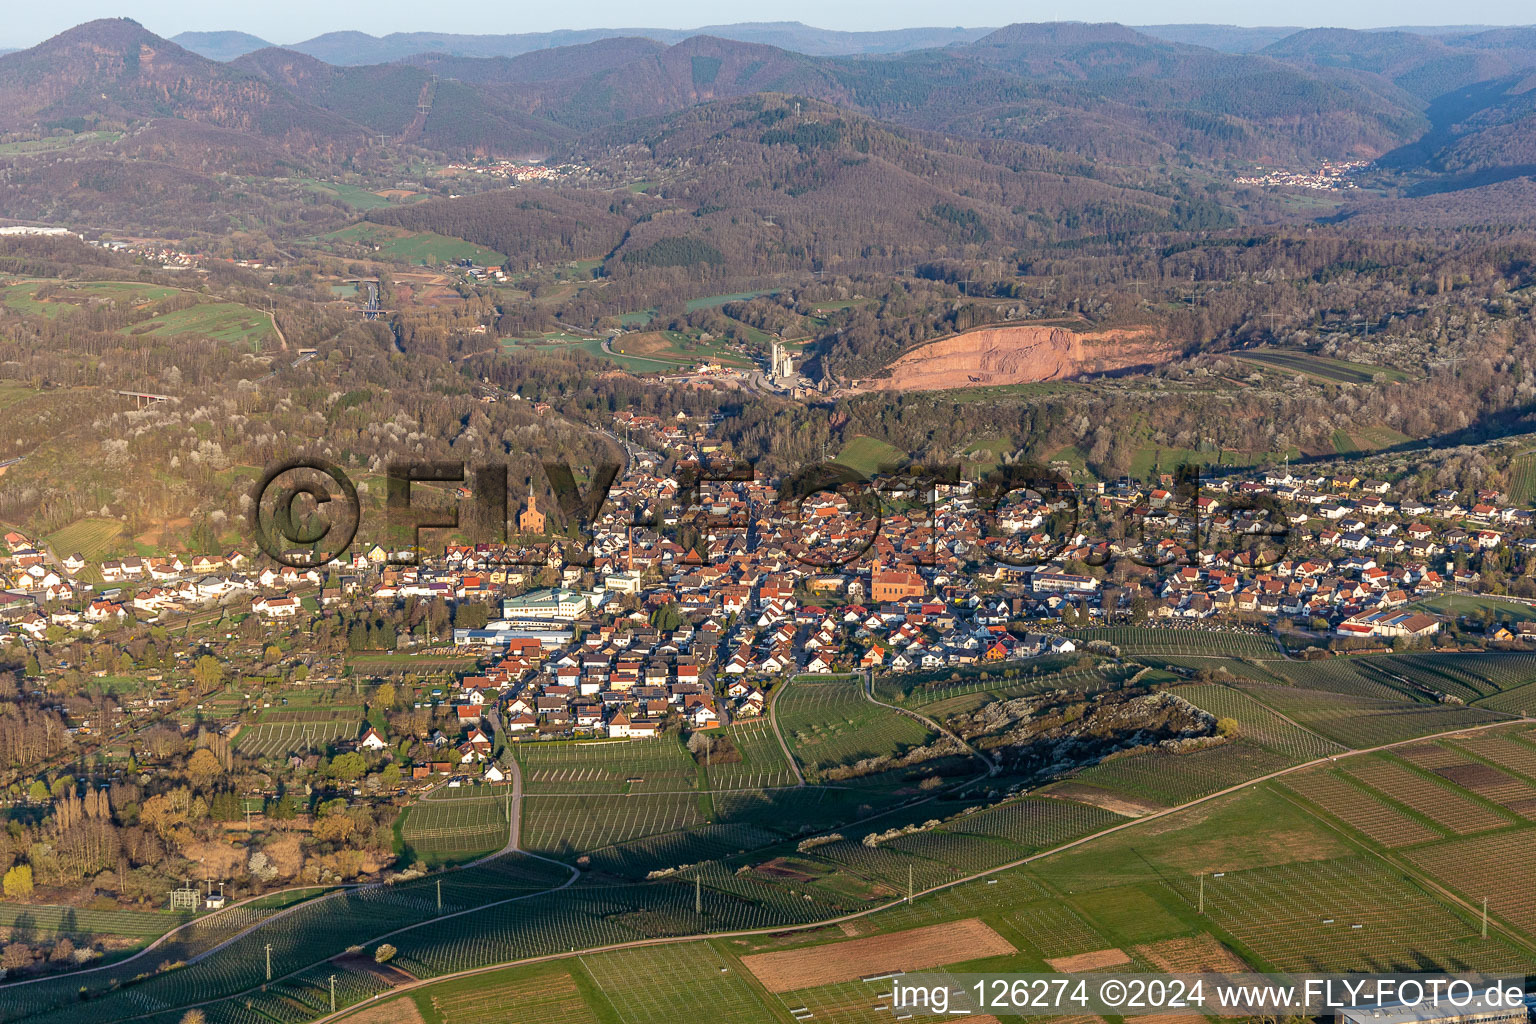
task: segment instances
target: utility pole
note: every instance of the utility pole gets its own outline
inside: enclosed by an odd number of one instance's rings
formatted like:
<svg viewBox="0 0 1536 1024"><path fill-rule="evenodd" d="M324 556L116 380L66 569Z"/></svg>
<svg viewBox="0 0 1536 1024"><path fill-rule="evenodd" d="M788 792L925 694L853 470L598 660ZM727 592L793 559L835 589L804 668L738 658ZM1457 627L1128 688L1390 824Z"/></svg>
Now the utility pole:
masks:
<svg viewBox="0 0 1536 1024"><path fill-rule="evenodd" d="M271 955L272 944L268 942L265 946L266 964L266 981L269 982L272 980Z"/></svg>
<svg viewBox="0 0 1536 1024"><path fill-rule="evenodd" d="M436 880L436 897L437 911L440 915L442 912L441 879Z"/></svg>
<svg viewBox="0 0 1536 1024"><path fill-rule="evenodd" d="M335 989L334 985L335 979L335 974L329 975L330 999L330 1012L334 1014L336 1009L335 1000Z"/></svg>

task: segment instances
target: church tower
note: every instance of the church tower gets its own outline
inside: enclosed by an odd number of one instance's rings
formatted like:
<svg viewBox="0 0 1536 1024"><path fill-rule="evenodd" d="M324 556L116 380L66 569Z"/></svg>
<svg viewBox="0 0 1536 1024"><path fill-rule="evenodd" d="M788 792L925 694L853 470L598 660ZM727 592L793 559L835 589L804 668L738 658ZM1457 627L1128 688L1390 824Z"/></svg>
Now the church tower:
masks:
<svg viewBox="0 0 1536 1024"><path fill-rule="evenodd" d="M545 514L537 509L536 497L533 491L533 487L530 480L526 510L519 515L518 521L519 531L526 534L544 534L546 525Z"/></svg>

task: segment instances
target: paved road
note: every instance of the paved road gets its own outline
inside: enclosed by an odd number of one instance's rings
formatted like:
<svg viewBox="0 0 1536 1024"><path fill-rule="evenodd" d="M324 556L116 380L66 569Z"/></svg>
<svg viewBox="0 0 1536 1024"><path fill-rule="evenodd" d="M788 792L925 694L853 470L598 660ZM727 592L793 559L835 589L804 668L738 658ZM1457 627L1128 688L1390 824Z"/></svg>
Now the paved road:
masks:
<svg viewBox="0 0 1536 1024"><path fill-rule="evenodd" d="M917 712L878 700L873 694L873 675L871 671L861 682L861 692L870 702L916 720L944 735L963 748L972 756L981 761L986 767L986 776L997 773L998 767L993 761L982 754L960 736L954 733L935 720Z"/></svg>
<svg viewBox="0 0 1536 1024"><path fill-rule="evenodd" d="M769 698L767 712L772 730L788 762L798 781L798 786L806 786L806 781L798 761L791 751L782 733L776 714L776 705L779 697L793 682L789 680L785 680L782 684L773 691Z"/></svg>

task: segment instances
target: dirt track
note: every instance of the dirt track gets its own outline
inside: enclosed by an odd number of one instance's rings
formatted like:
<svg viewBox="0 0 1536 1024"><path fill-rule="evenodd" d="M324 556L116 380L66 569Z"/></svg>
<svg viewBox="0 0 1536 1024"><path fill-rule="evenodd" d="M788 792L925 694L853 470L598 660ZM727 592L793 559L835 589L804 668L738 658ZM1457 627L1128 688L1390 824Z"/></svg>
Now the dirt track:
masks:
<svg viewBox="0 0 1536 1024"><path fill-rule="evenodd" d="M1146 329L1117 329L1082 334L1060 327L1016 325L979 329L923 345L894 361L888 377L864 382L860 390L928 391L979 386L993 386L1063 379L1084 374L1109 372L1134 366L1161 363L1173 354L1172 346L1154 339Z"/></svg>

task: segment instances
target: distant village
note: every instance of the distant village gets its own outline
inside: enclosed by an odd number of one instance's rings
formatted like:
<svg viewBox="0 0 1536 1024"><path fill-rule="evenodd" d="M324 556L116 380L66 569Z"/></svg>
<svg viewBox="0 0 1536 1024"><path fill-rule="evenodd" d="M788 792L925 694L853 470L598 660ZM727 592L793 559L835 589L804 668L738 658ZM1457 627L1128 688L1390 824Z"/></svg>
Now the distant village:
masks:
<svg viewBox="0 0 1536 1024"><path fill-rule="evenodd" d="M1359 161L1334 162L1324 161L1316 172L1273 171L1260 175L1241 176L1234 178L1234 184L1267 187L1289 187L1325 191L1352 190L1359 188L1351 176L1368 166L1370 161Z"/></svg>

